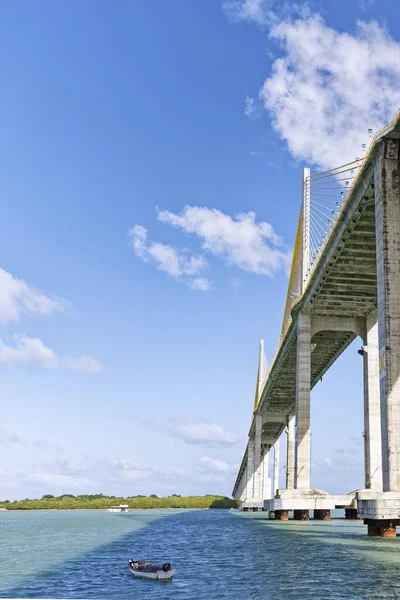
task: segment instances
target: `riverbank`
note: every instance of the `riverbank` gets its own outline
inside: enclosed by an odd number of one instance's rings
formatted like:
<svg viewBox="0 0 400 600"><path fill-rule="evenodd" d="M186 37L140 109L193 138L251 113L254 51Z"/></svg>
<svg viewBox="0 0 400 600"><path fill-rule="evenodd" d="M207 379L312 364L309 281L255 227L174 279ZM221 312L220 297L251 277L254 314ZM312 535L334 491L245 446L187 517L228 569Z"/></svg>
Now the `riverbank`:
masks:
<svg viewBox="0 0 400 600"><path fill-rule="evenodd" d="M46 495L39 499L26 499L18 501L7 501L0 502L0 509L13 510L68 510L99 509L106 510L111 506L126 505L130 509L212 509L210 508L221 509L234 508L238 505L235 501L226 497L216 495L196 496L190 496L182 497L178 495L174 495L160 498L155 495L147 496L116 497L112 496L106 496L102 494L74 496L70 494L65 494L58 497L50 495Z"/></svg>

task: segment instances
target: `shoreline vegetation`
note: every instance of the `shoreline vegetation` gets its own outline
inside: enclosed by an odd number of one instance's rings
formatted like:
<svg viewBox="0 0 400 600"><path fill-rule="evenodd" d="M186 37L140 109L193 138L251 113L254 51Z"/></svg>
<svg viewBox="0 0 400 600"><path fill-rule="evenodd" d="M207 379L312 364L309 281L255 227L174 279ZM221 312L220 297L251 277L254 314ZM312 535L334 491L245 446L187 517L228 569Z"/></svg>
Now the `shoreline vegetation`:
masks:
<svg viewBox="0 0 400 600"><path fill-rule="evenodd" d="M40 499L31 499L27 498L19 501L10 501L8 500L0 501L0 509L13 510L56 510L91 509L102 509L106 510L112 506L117 506L121 504L128 505L129 509L223 509L236 508L239 502L226 497L216 495L194 496L182 496L175 494L165 497L159 497L154 494L147 496L140 495L136 496L124 497L106 496L102 494L88 495L81 495L75 496L70 494L66 494L56 497L50 494L46 494Z"/></svg>

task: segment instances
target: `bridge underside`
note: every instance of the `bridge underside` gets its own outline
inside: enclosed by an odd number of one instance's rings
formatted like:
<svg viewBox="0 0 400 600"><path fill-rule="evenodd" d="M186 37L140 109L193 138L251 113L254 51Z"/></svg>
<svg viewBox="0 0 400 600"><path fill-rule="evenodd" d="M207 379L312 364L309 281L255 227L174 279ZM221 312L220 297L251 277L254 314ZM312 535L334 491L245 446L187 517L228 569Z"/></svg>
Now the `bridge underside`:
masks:
<svg viewBox="0 0 400 600"><path fill-rule="evenodd" d="M300 218L283 331L277 354L256 402L247 446L233 491L235 497L249 500L259 499L262 487L259 483L261 458L270 447L275 447L275 463L280 435L287 428L288 458L286 468L286 490L278 489L279 477L275 474L273 498L269 497L269 506L282 511L301 509L298 502L316 502L324 492L312 490L310 484L310 391L355 338L359 336L364 370L364 442L365 490L359 490L356 495L358 515L366 519L369 528L379 530L381 535L393 534L393 527L400 522L400 232L400 112L393 123L376 137L345 202L337 215L331 211L336 221L325 242L315 264L308 263L310 230L307 221L311 204L306 199L312 185L308 169L303 179L303 206ZM298 258L298 239L302 240L302 260ZM317 182L332 175L320 174L313 180Z"/></svg>
<svg viewBox="0 0 400 600"><path fill-rule="evenodd" d="M310 300L310 312L317 323L317 327L325 328L315 333L312 337L311 372L311 387L312 389L337 359L358 335L364 336L363 318L376 309L377 302L374 195L373 185L370 184L358 209L346 225L345 232L332 258L320 274L318 287ZM273 379L266 398L261 398L262 412L282 415L284 423L287 416L295 414L297 345L297 332L293 330L279 366L279 371ZM267 422L268 440L272 445L275 441L274 433L281 433L275 424ZM344 324L339 327L347 326L352 329L347 331L336 330L338 319Z"/></svg>

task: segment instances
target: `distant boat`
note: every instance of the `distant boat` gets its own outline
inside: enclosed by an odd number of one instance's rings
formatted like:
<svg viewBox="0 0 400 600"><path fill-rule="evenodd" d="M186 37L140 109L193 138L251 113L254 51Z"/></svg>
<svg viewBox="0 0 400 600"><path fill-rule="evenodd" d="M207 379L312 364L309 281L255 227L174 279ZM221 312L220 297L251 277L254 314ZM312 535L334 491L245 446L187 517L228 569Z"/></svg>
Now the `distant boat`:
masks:
<svg viewBox="0 0 400 600"><path fill-rule="evenodd" d="M150 579L167 580L171 580L177 570L172 568L170 563L167 562L162 565L140 560L129 559L128 566L131 573L137 577L145 578Z"/></svg>
<svg viewBox="0 0 400 600"><path fill-rule="evenodd" d="M130 506L121 504L122 505L116 506L111 506L108 510L107 508L107 512L117 512L121 513L124 512L128 512L128 509L129 507Z"/></svg>

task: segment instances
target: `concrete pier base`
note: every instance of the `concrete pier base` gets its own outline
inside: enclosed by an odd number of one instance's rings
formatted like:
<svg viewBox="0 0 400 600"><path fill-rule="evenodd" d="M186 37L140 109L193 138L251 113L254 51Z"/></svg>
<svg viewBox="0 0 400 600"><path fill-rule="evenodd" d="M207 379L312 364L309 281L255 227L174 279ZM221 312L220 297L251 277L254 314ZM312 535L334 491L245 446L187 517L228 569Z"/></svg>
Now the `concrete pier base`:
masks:
<svg viewBox="0 0 400 600"><path fill-rule="evenodd" d="M355 492L346 495L333 494L329 494L320 490L312 489L308 490L294 489L278 489L274 498L264 501L264 509L272 511L301 511L305 510L324 511L329 511L338 508L349 508L354 505Z"/></svg>
<svg viewBox="0 0 400 600"><path fill-rule="evenodd" d="M386 537L395 538L396 536L396 528L394 527L381 527L380 532L381 537Z"/></svg>
<svg viewBox="0 0 400 600"><path fill-rule="evenodd" d="M314 509L314 520L317 520L328 521L331 519L330 510L320 510L316 509L315 511Z"/></svg>
<svg viewBox="0 0 400 600"><path fill-rule="evenodd" d="M380 527L375 525L369 524L368 525L368 536L379 536L380 534Z"/></svg>
<svg viewBox="0 0 400 600"><path fill-rule="evenodd" d="M358 490L356 495L357 501L357 509L358 517L363 518L367 524L376 521L377 523L390 520L398 524L400 521L400 491L391 491L383 492L368 489L370 490Z"/></svg>
<svg viewBox="0 0 400 600"><path fill-rule="evenodd" d="M309 510L298 509L293 511L293 516L294 520L308 521L309 519Z"/></svg>
<svg viewBox="0 0 400 600"><path fill-rule="evenodd" d="M248 498L240 504L240 509L243 511L262 511L264 508L264 501L260 499L254 498Z"/></svg>
<svg viewBox="0 0 400 600"><path fill-rule="evenodd" d="M345 508L345 519L352 520L358 520L357 509L355 508Z"/></svg>
<svg viewBox="0 0 400 600"><path fill-rule="evenodd" d="M278 510L274 512L275 518L274 516L275 520L277 520L285 521L289 520L288 510Z"/></svg>
<svg viewBox="0 0 400 600"><path fill-rule="evenodd" d="M393 520L385 519L379 520L371 519L367 519L363 521L368 527L368 536L378 536L392 538L396 538L396 526L400 524L400 520L398 519Z"/></svg>

